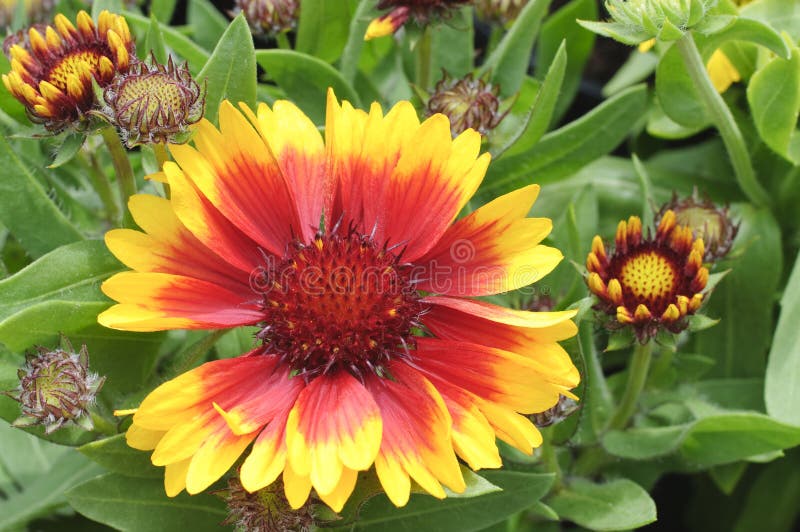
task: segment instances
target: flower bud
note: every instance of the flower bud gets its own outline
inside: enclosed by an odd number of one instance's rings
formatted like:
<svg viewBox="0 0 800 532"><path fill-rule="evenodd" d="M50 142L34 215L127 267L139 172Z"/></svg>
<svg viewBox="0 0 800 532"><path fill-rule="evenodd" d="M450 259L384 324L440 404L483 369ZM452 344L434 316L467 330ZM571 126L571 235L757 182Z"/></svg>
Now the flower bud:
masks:
<svg viewBox="0 0 800 532"><path fill-rule="evenodd" d="M291 31L296 27L299 16L300 0L236 0L234 13L243 12L252 32L256 34L274 35Z"/></svg>
<svg viewBox="0 0 800 532"><path fill-rule="evenodd" d="M705 252L703 258L705 262L714 262L726 256L730 251L739 229L739 224L733 222L728 211L727 207L719 208L706 196L701 199L696 188L690 197L679 200L675 193L670 202L662 207L656 217L658 222L666 211L670 210L674 212L677 224L690 227L695 238L701 238L705 245Z"/></svg>
<svg viewBox="0 0 800 532"><path fill-rule="evenodd" d="M605 6L612 20L608 23L578 20L579 24L592 31L630 45L637 45L651 38L669 42L681 38L684 32L694 27L720 29L729 23L733 23L734 18L721 16L717 20L711 21L716 17L708 17L708 12L717 4L717 0L606 0Z"/></svg>
<svg viewBox="0 0 800 532"><path fill-rule="evenodd" d="M510 25L519 15L522 10L527 4L529 0L475 0L475 5L476 13L479 19L504 26Z"/></svg>
<svg viewBox="0 0 800 532"><path fill-rule="evenodd" d="M9 394L20 403L22 416L14 422L14 426L44 425L46 433L51 433L67 422L72 421L88 430L92 430L93 426L88 410L94 402L97 393L104 383L105 377L101 378L88 370L88 352L84 344L79 353L74 353L72 347L67 340L68 350L58 349L51 350L41 347L36 348L37 353L26 355L26 365L17 372L21 383L16 394Z"/></svg>
<svg viewBox="0 0 800 532"><path fill-rule="evenodd" d="M160 64L151 56L151 65L140 63L134 65L126 75L120 76L103 92L106 106L101 113L118 128L128 147L150 143L182 143L188 140L188 126L199 121L203 117L205 98L205 91L192 78L186 64L176 67L170 57L166 66Z"/></svg>
<svg viewBox="0 0 800 532"><path fill-rule="evenodd" d="M229 513L222 525L234 525L236 530L251 532L275 532L279 531L294 532L306 532L312 529L314 519L308 502L298 510L293 510L284 494L283 484L281 480L277 480L263 489L251 493L245 490L238 478L232 477L228 482L228 488L216 493L224 498L227 504Z"/></svg>
<svg viewBox="0 0 800 532"><path fill-rule="evenodd" d="M474 79L472 73L461 79L452 79L445 71L443 79L438 82L434 92L428 100L426 111L427 117L440 112L450 119L451 134L455 137L467 129L473 129L484 135L496 127L506 115L499 112L499 86L494 86L484 79Z"/></svg>

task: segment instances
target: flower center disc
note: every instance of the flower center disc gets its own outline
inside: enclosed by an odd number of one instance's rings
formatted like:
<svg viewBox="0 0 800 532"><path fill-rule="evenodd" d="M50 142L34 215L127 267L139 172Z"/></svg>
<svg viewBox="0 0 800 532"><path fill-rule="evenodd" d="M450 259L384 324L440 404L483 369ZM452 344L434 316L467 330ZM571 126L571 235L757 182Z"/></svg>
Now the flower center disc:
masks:
<svg viewBox="0 0 800 532"><path fill-rule="evenodd" d="M74 52L64 56L58 62L50 71L46 78L51 83L57 87L63 92L67 93L67 81L71 75L81 78L81 72L87 72L90 74L99 72L100 61L103 55L95 50L83 50Z"/></svg>
<svg viewBox="0 0 800 532"><path fill-rule="evenodd" d="M660 309L662 302L669 301L677 288L678 276L674 263L669 258L654 250L647 250L629 257L622 265L620 269L619 278L624 293L628 292L636 301L645 302L650 309Z"/></svg>
<svg viewBox="0 0 800 532"><path fill-rule="evenodd" d="M146 117L152 117L158 112L165 116L173 115L177 121L183 120L186 95L183 88L167 74L159 73L153 73L148 75L138 76L133 76L126 80L120 89L118 97L118 104L123 110L120 117L122 121L130 121L134 112L142 114Z"/></svg>
<svg viewBox="0 0 800 532"><path fill-rule="evenodd" d="M405 356L409 345L413 345L412 328L417 325L423 306L410 278L411 266L400 263L397 256L374 243L370 238L353 231L340 235L335 229L331 234L320 235L309 245L297 243L291 246L285 259L274 265L269 264L253 284L263 295L264 327L258 335L264 342L267 352L281 355L299 374L310 375L344 369L358 378L368 372L381 373L383 367L390 359Z"/></svg>

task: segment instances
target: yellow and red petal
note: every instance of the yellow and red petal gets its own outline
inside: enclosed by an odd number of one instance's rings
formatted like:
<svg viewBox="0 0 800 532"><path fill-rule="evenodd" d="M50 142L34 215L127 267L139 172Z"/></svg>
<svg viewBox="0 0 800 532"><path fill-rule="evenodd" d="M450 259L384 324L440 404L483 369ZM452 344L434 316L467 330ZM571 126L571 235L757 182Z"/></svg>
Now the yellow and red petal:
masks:
<svg viewBox="0 0 800 532"><path fill-rule="evenodd" d="M249 353L235 358L208 362L160 385L146 397L134 415L133 422L143 428L153 431L167 431L174 426L189 420L195 415L213 411L213 403L222 401L221 397L232 389L239 390L238 394L247 394L247 386L254 386L270 377L275 369L278 358L260 354L262 349L258 348Z"/></svg>
<svg viewBox="0 0 800 532"><path fill-rule="evenodd" d="M437 337L446 340L469 342L512 352L534 361L538 372L550 382L572 389L579 384L579 374L569 355L557 342L574 336L578 330L571 319L577 312L573 310L556 312L534 312L509 309L481 301L437 296L430 296L422 300L432 305L423 318L424 325Z"/></svg>
<svg viewBox="0 0 800 532"><path fill-rule="evenodd" d="M231 432L227 424L223 423L219 428L212 433L201 445L193 456L187 472L186 481L186 489L189 494L200 493L224 475L231 467L257 435L256 431L246 435L236 435Z"/></svg>
<svg viewBox="0 0 800 532"><path fill-rule="evenodd" d="M242 271L249 271L261 264L263 260L258 250L258 244L229 221L200 191L186 176L184 172L173 162L166 162L163 168L163 173L171 190L171 206L180 222L201 242L220 256Z"/></svg>
<svg viewBox="0 0 800 532"><path fill-rule="evenodd" d="M228 102L224 100L219 109L220 131L206 120L201 120L195 129L194 141L196 149L186 145L170 145L170 151L186 176L209 201L235 226L269 252L280 255L293 235L300 232L301 224L297 216L294 200L277 163L262 139L245 117Z"/></svg>
<svg viewBox="0 0 800 532"><path fill-rule="evenodd" d="M366 385L379 407L383 421L383 432L380 450L375 460L376 473L390 500L397 506L403 506L407 503L410 492L410 477L429 493L439 498L445 497L442 483L457 493L463 491L465 486L452 445L451 436L452 420L440 395L429 381L414 369L401 362L395 362L388 368L391 378L382 378L372 375L366 377Z"/></svg>
<svg viewBox="0 0 800 532"><path fill-rule="evenodd" d="M117 229L108 232L105 237L106 244L114 255L125 264L138 272L152 272L184 275L213 283L240 294L245 298L253 297L248 280L252 269L240 270L205 246L180 222L170 207L169 200L146 194L138 194L130 198L129 207L135 221L145 232L141 232L128 229Z"/></svg>
<svg viewBox="0 0 800 532"><path fill-rule="evenodd" d="M257 304L247 300L244 294L232 292L213 283L179 275L155 273L122 272L105 281L101 287L104 293L116 301L124 302L125 306L116 305L98 316L98 320L103 326L125 330L149 331L169 329L173 323L172 319L185 320L182 327L195 329L232 327L257 323L263 316ZM131 307L143 309L144 314L133 312Z"/></svg>
<svg viewBox="0 0 800 532"><path fill-rule="evenodd" d="M538 186L532 185L505 195L483 206L450 227L435 246L419 261L424 267L420 289L435 293L463 296L476 296L496 294L531 284L548 273L560 262L562 255L557 249L538 244L551 232L552 224L548 218L525 218L538 193Z"/></svg>
<svg viewBox="0 0 800 532"><path fill-rule="evenodd" d="M468 130L452 140L449 121L444 115L436 114L424 121L408 139L395 168L385 185L386 189L383 201L383 234L389 243L404 243L404 257L409 261L416 261L436 244L481 183L489 163L490 156L487 152L479 156L481 137L476 131Z"/></svg>
<svg viewBox="0 0 800 532"><path fill-rule="evenodd" d="M286 452L285 435L286 421L289 412L288 408L277 415L273 419L261 432L257 438L250 453L243 463L240 472L240 479L246 490L253 492L267 486L276 480L279 475L283 472L286 465Z"/></svg>
<svg viewBox="0 0 800 532"><path fill-rule="evenodd" d="M560 395L566 390L566 386L550 382L549 375L540 371L547 370L534 361L511 352L470 343L449 341L430 338L420 338L417 343L415 363L421 371L432 378L437 378L465 390L478 397L526 414L544 411L556 404Z"/></svg>
<svg viewBox="0 0 800 532"><path fill-rule="evenodd" d="M337 487L345 467L354 470L366 470L371 466L377 454L381 440L382 423L378 405L362 384L347 372L340 371L330 375L323 375L316 378L302 391L289 415L286 432L288 458L293 470L303 476L309 476L313 486L319 494L329 494Z"/></svg>
<svg viewBox="0 0 800 532"><path fill-rule="evenodd" d="M323 211L328 210L333 188L330 175L325 172L325 147L319 131L310 119L295 105L289 101L279 100L270 108L265 104L260 104L255 114L245 105L241 103L241 108L249 118L278 164L282 175L291 193L299 220L299 227L295 228L296 235L306 241L310 240L318 230Z"/></svg>

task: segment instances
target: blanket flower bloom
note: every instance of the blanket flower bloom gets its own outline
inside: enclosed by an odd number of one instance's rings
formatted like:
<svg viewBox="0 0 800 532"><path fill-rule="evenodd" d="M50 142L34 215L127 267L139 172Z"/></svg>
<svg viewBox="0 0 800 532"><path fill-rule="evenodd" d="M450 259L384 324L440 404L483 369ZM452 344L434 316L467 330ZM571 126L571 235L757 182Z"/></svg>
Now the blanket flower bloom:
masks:
<svg viewBox="0 0 800 532"><path fill-rule="evenodd" d="M93 79L102 87L108 86L118 72L126 73L135 55L134 44L125 18L106 11L101 12L96 25L85 11L80 11L76 17L77 28L61 13L54 18L54 26L31 27L23 40L12 37L16 42L9 47L7 54L11 62L11 71L2 77L4 84L11 94L24 105L31 121L42 124L49 130L57 132L71 126L80 126L85 114L93 108L96 102L92 86Z"/></svg>
<svg viewBox="0 0 800 532"><path fill-rule="evenodd" d="M562 257L558 250L539 244L552 228L550 219L526 217L539 191L535 184L510 193L454 221L483 178L491 156L479 154L481 135L470 129L453 140L447 118L438 114L420 123L410 102L400 102L385 115L376 103L365 113L329 93L324 141L314 124L290 101L258 106L257 111L223 102L219 111L220 130L204 119L195 126L194 145L170 145L175 162L166 163L159 177L170 184L171 200L140 194L131 198L130 211L143 232L127 229L110 230L105 239L111 251L134 271L118 273L103 284L104 292L119 303L98 316L101 324L121 330L208 329L258 325L257 346L242 356L205 363L154 389L136 411L126 439L133 448L152 451L152 463L165 467L166 494L200 493L226 473L252 443L239 471L242 485L250 493L270 485L282 474L286 498L294 509L303 506L311 491L338 512L352 493L359 472L373 467L390 500L400 507L408 501L412 479L433 496L445 498L444 485L456 492L466 489L457 456L474 469L501 467L496 437L528 453L542 442L539 432L524 415L547 410L579 383L578 372L558 341L575 335L574 312L533 312L512 310L470 298L500 293L532 283L553 269Z"/></svg>
<svg viewBox="0 0 800 532"><path fill-rule="evenodd" d="M607 324L610 329L631 326L640 342L645 343L662 329L677 333L688 327L687 316L694 314L703 303L709 272L703 264L705 249L703 238L694 238L692 228L686 225L679 225L674 211L666 210L660 218L655 237L643 238L642 222L639 217L631 216L627 222L621 220L617 229L614 251L608 255L600 236L595 236L586 263L588 273L586 280L589 289L598 299L598 309L608 314L611 319Z"/></svg>

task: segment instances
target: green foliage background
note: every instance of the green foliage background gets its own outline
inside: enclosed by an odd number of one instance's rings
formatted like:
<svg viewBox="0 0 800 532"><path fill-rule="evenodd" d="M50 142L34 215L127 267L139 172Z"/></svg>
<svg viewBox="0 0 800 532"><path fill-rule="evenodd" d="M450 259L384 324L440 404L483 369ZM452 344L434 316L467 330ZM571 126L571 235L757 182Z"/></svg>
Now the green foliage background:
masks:
<svg viewBox="0 0 800 532"><path fill-rule="evenodd" d="M404 509L394 509L383 495L350 503L336 525L343 530L490 531L554 531L574 527L595 530L626 530L650 525L685 530L790 531L800 511L800 351L800 267L797 262L800 143L796 128L800 99L800 4L791 0L758 0L743 8L737 21L716 34L695 37L705 59L720 46L745 79L723 95L745 137L757 176L771 200L765 205L752 204L739 188L724 147L674 45L660 42L649 54L631 48L627 60L602 89L603 100L582 113L574 105L598 41L575 21L605 17L595 0L531 0L511 27L493 30L489 50L476 55L472 8L463 8L448 23L431 27L433 82L443 66L453 75L486 74L512 102L508 116L486 141L494 160L472 207L533 181L543 188L532 215L554 218L552 242L567 258L536 290L552 296L561 307L580 306L580 334L565 344L583 374L581 411L545 432L546 446L530 459L504 447L506 469L476 475L466 495L441 501L417 494ZM37 138L20 105L4 90L0 92L0 389L15 389L24 352L36 345L56 346L60 332L90 348L92 369L108 377L97 406L100 421L93 434L69 427L46 437L41 429L15 429L0 423L0 530L208 530L217 530L226 515L224 503L212 495L164 497L160 470L123 442L124 423L110 415L114 409L133 407L158 384L206 358L238 356L253 344L249 331L136 334L107 330L96 324L96 315L111 303L99 290L100 281L123 269L100 240L112 224L88 176L89 150L102 171L112 176L111 160L95 138ZM411 99L421 107L414 47L421 34L409 26L399 37L362 41L375 0L305 0L291 50L253 39L242 15L231 21L207 0L189 0L184 25L171 27L176 1L154 1L149 12L125 8L119 0L94 0L92 13L107 9L124 14L137 38L138 53L186 60L193 75L208 86L206 117L213 121L222 98L246 103L291 98L321 127L327 87L357 106ZM636 214L652 220L652 207L666 202L674 191L686 197L696 187L730 208L741 229L732 253L716 271L731 270L715 290L705 310L719 325L678 339L675 351L665 348L658 354L632 428L609 431L602 429L625 384L629 348L604 352L608 338L591 320L585 285L572 263L582 264L595 233L610 239L619 220ZM141 191L159 193L143 176L156 170L155 153L147 147L130 153ZM18 404L0 395L0 417L9 422L19 416ZM62 0L56 8L71 18L81 6L77 0ZM524 306L527 295L511 294L496 298L502 304ZM724 0L717 9L730 13L737 8ZM11 68L2 57L0 72Z"/></svg>

